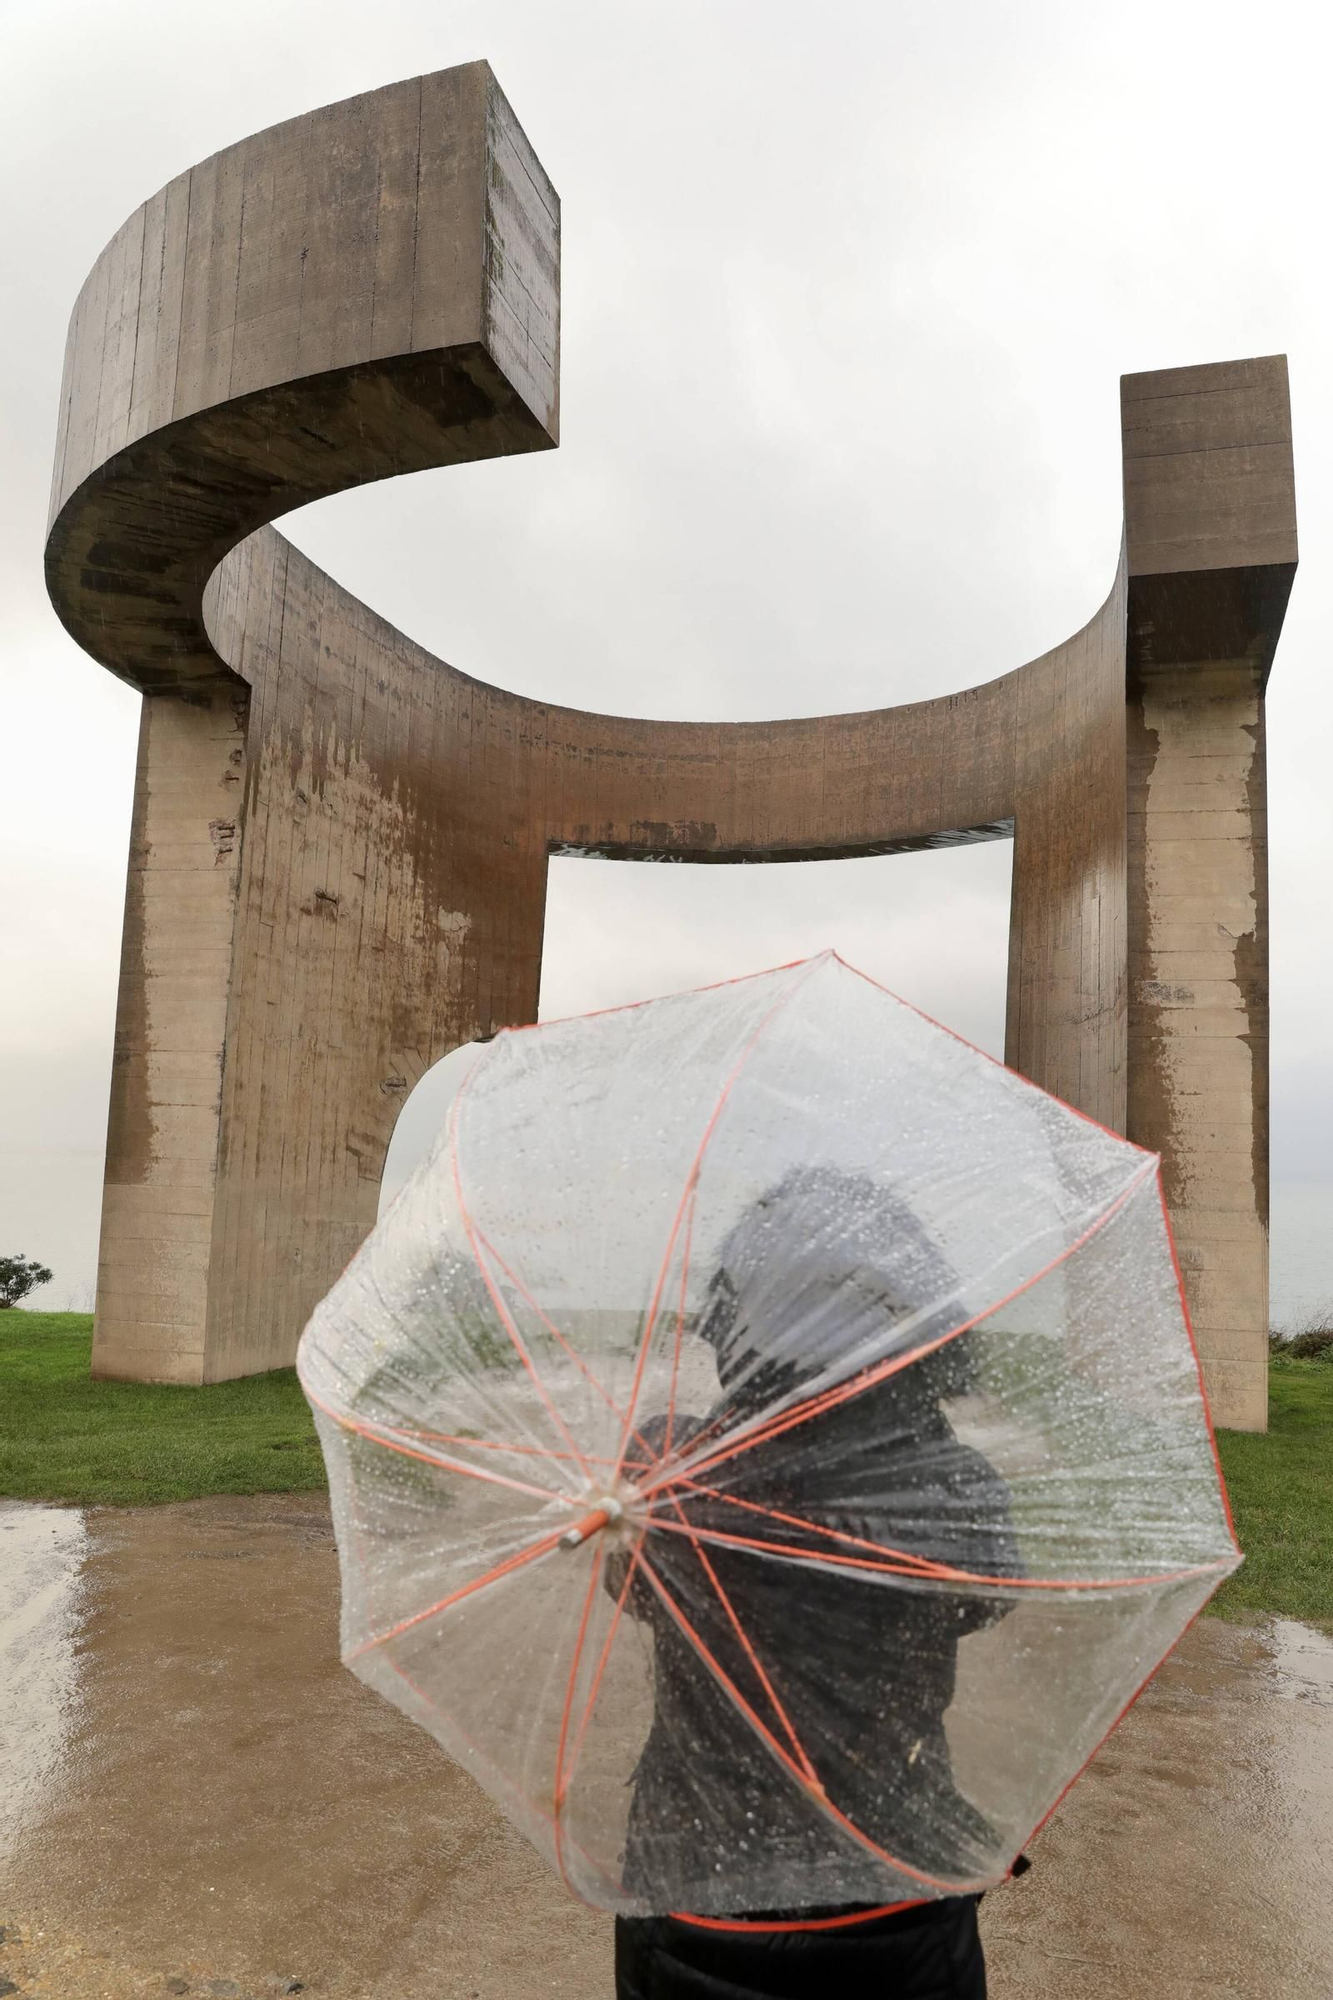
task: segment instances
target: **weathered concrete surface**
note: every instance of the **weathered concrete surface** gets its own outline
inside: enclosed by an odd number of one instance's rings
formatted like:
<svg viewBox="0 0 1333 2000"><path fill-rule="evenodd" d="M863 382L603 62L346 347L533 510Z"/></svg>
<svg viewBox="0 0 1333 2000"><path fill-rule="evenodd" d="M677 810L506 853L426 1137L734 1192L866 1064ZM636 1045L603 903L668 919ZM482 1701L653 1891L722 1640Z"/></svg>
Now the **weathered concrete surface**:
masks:
<svg viewBox="0 0 1333 2000"><path fill-rule="evenodd" d="M372 1696L335 1661L337 1568L326 1510L312 1496L202 1502L145 1511L0 1508L0 1739L10 1780L0 1794L0 1979L41 2000L128 2000L173 1993L263 2000L299 1979L307 1993L342 2000L610 2000L609 1924L576 1905L429 1739ZM1035 1845L1033 1873L988 1898L984 1910L994 2000L1277 2000L1327 2000L1333 1982L1333 1644L1294 1626L1243 1630L1208 1620L1196 1627Z"/></svg>
<svg viewBox="0 0 1333 2000"><path fill-rule="evenodd" d="M470 960L458 964L458 932L473 921L434 825L417 822L411 761L438 762L425 674L400 673L396 634L365 642L309 565L287 566L287 545L260 525L320 494L396 473L554 446L558 435L559 203L486 63L479 62L391 86L265 130L192 168L135 211L98 260L75 305L66 352L47 555L49 587L75 637L146 696L135 796L100 1255L94 1372L197 1383L290 1362L305 1314L369 1228L394 1113L423 1066L489 1021L530 1011L527 986L503 979L507 924L531 925L508 874L478 920ZM243 584L263 611L219 653L203 609L211 574L242 543L209 602L224 624ZM538 934L546 864L540 848L534 873ZM502 849L512 831L487 826L484 845Z"/></svg>
<svg viewBox="0 0 1333 2000"><path fill-rule="evenodd" d="M1219 1422L1263 1430L1267 1419L1269 1045L1267 843L1264 689L1298 553L1285 362L1273 359L1152 372L1121 381L1126 534L1130 557L1127 658L1128 1135L1163 1155L1165 1187L1208 1390Z"/></svg>
<svg viewBox="0 0 1333 2000"><path fill-rule="evenodd" d="M1268 1356L1255 1334L1268 1326L1268 1100L1269 1044L1266 798L1263 701L1256 668L1241 662L1151 671L1130 707L1130 1031L1129 1132L1160 1148L1165 1135L1163 1179L1209 1393L1224 1422L1241 1429L1266 1427Z"/></svg>
<svg viewBox="0 0 1333 2000"><path fill-rule="evenodd" d="M1190 1186L1213 1170L1212 1125L1232 1127L1224 1190L1189 1208L1193 1251L1238 1213L1249 1261L1242 1279L1190 1262L1218 1417L1261 1425L1263 1072L1266 942L1258 916L1227 977L1238 1001L1209 1009L1213 972L1153 971L1187 902L1216 928L1249 878L1257 911L1262 757L1253 756L1225 882L1218 888L1190 844L1211 809L1192 798L1184 846L1161 825L1173 776L1153 780L1150 839L1131 846L1127 737L1146 676L1182 672L1187 708L1207 709L1201 669L1230 662L1262 693L1297 556L1286 367L1278 356L1124 378L1125 547L1108 599L1083 630L1018 670L941 699L859 714L741 724L650 723L526 701L455 671L377 618L265 525L319 495L408 471L553 446L558 434L560 204L487 65L478 62L347 100L241 141L181 176L134 214L100 256L76 304L67 348L46 569L53 603L76 639L147 698L118 1015L96 1340L99 1373L208 1382L290 1363L307 1315L370 1228L394 1117L416 1077L455 1046L536 1015L549 852L722 863L848 856L1012 835L1015 840L1006 1051L1010 1063L1107 1125L1162 1151ZM1160 994L1198 981L1184 1033L1217 1031L1200 1103L1167 1037ZM156 711L226 698L245 732L242 746ZM199 872L217 827L233 828L216 881ZM1248 1195L1230 1170L1247 1150L1253 1162Z"/></svg>
<svg viewBox="0 0 1333 2000"><path fill-rule="evenodd" d="M218 1107L222 1091L240 861L239 821L244 775L248 690L221 677L196 684L192 700L143 703L130 847L101 1227L92 1372L200 1382L205 1358L206 1306L218 1149Z"/></svg>

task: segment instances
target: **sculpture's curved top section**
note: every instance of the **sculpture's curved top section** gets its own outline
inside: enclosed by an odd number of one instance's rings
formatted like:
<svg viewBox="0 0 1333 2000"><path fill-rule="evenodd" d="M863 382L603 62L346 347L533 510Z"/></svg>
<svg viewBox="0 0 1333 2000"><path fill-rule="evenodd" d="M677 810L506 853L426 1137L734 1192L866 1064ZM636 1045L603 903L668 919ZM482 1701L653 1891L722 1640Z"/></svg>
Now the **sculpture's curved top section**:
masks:
<svg viewBox="0 0 1333 2000"><path fill-rule="evenodd" d="M150 692L220 670L198 618L202 588L223 554L252 529L318 496L396 473L556 444L558 432L559 202L486 63L480 62L379 90L273 127L219 153L169 184L130 218L97 261L74 309L66 353L47 560L50 595L73 636L108 667Z"/></svg>
<svg viewBox="0 0 1333 2000"><path fill-rule="evenodd" d="M282 613L272 591L291 572L288 547L265 523L318 496L397 473L551 445L558 435L559 203L485 62L381 89L274 127L216 155L163 189L127 222L98 261L76 305L68 343L47 560L50 592L69 630L94 657L151 695L233 676L251 687L283 666L265 655L261 636ZM527 773L550 845L637 856L783 858L927 845L1009 831L1026 713L1014 673L955 696L862 714L753 725L645 723L528 703L457 674L373 618L330 579L320 581L337 623L411 656L434 680L441 714L485 707L490 729L562 765L558 783ZM1122 596L1112 593L1109 634L1118 659ZM778 803L799 770L801 810Z"/></svg>
<svg viewBox="0 0 1333 2000"><path fill-rule="evenodd" d="M487 66L481 62L353 99L245 140L173 183L130 220L98 262L76 308L68 347L47 570L51 594L69 630L97 659L148 693L237 707L246 741L222 779L228 810L209 820L210 838L241 843L260 909L264 863L250 828L308 802L359 788L356 815L393 808L404 883L480 935L471 909L529 895L550 851L571 849L638 859L779 860L892 851L1004 835L1021 819L1034 860L1017 898L1079 947L1080 1018L1119 1036L1124 986L1115 967L1116 875L1122 849L1126 566L1087 628L1026 667L956 695L877 711L754 724L663 723L594 715L519 698L458 673L389 627L264 524L314 498L383 476L556 443L560 218L556 198ZM532 1012L530 955L476 988L442 1041ZM1015 991L1010 1024L1037 1019L1043 1004ZM396 948L398 916L384 912L382 946Z"/></svg>

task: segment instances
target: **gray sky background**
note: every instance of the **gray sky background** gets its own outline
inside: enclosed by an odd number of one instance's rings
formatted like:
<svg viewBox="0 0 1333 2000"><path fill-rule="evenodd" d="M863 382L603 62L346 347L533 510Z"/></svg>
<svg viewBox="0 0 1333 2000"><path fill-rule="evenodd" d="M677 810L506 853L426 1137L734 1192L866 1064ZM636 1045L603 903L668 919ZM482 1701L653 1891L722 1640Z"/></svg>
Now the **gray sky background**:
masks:
<svg viewBox="0 0 1333 2000"><path fill-rule="evenodd" d="M91 1301L138 699L74 648L45 601L40 559L65 329L76 291L103 244L139 202L187 165L271 122L406 75L488 56L564 202L562 435L558 454L413 477L318 504L283 524L302 548L416 638L474 675L567 703L657 716L760 717L857 708L946 693L1008 670L1081 626L1109 587L1119 539L1118 375L1133 370L1284 350L1290 357L1303 560L1270 692L1275 1312L1284 1319L1333 1296L1333 1057L1326 1021L1333 953L1329 534L1333 527L1333 350L1330 346L1328 35L1320 9L1206 0L1097 8L1032 0L872 0L872 4L389 0L0 0L0 141L5 309L0 318L0 632L6 751L0 795L4 963L0 986L0 1249L44 1257L58 1276L34 1304ZM742 972L830 944L987 1047L1001 1046L1010 851L1003 844L938 854L784 869L652 868L568 860L553 864L542 1010L560 1013ZM430 1079L404 1114L389 1171L396 1179L432 1124Z"/></svg>

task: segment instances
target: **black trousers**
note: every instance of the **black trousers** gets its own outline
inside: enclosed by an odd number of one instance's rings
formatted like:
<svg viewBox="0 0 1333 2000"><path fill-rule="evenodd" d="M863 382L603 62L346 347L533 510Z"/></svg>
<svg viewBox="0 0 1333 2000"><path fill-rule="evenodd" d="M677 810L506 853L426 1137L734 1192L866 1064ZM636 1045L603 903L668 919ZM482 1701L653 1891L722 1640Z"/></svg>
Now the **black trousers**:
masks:
<svg viewBox="0 0 1333 2000"><path fill-rule="evenodd" d="M863 1923L829 1929L779 1932L726 1932L682 1923L669 1917L617 1918L615 1940L616 2000L986 2000L986 1977L977 1921L978 1897L950 1897Z"/></svg>

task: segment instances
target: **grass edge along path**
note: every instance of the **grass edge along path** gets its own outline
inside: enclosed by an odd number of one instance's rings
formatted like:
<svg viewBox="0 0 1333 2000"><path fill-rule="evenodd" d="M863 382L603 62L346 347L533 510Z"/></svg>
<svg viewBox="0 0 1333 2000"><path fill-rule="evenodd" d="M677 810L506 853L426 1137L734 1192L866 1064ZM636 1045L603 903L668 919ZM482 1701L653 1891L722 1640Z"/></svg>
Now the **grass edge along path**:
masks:
<svg viewBox="0 0 1333 2000"><path fill-rule="evenodd" d="M324 1490L326 1475L309 1411L292 1369L196 1388L94 1381L88 1376L92 1315L0 1311L0 1497L71 1504L149 1504L213 1495ZM1270 1431L1265 1435L1222 1430L1217 1436L1245 1562L1208 1607L1220 1616L1241 1620L1272 1613L1333 1630L1333 1362L1278 1359L1270 1369Z"/></svg>
<svg viewBox="0 0 1333 2000"><path fill-rule="evenodd" d="M93 1316L86 1314L47 1314L10 1309L0 1313L0 1496L60 1503L133 1505L183 1500L209 1495L324 1490L327 1479L310 1411L292 1368L198 1387L93 1380L89 1374Z"/></svg>
<svg viewBox="0 0 1333 2000"><path fill-rule="evenodd" d="M1214 1614L1240 1621L1267 1614L1290 1617L1333 1633L1333 1361L1276 1359L1270 1363L1269 1432L1217 1431L1217 1442L1245 1563L1222 1587L1208 1608Z"/></svg>

